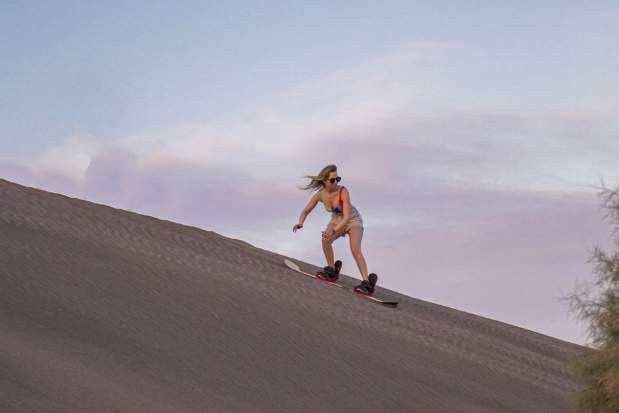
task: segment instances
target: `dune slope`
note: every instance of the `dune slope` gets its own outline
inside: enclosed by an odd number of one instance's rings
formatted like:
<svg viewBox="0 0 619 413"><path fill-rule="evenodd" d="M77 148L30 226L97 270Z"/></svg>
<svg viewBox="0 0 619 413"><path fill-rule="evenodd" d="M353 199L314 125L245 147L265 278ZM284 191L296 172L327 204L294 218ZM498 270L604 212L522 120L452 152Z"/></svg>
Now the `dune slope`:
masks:
<svg viewBox="0 0 619 413"><path fill-rule="evenodd" d="M310 272L320 268L216 233L39 190L0 180L0 411L5 412L465 412L575 412L569 397L579 386L564 362L583 347L541 334L379 288L376 294L399 300L399 308L384 307L294 272L283 265L283 258L290 258ZM342 273L357 274L353 262L346 263ZM343 282L352 285L358 280L343 275Z"/></svg>

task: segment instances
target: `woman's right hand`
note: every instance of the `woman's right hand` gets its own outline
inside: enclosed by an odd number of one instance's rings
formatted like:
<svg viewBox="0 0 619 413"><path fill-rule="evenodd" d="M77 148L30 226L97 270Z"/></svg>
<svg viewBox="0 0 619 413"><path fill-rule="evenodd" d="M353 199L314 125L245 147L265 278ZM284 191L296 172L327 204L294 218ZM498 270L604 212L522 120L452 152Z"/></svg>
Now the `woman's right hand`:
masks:
<svg viewBox="0 0 619 413"><path fill-rule="evenodd" d="M293 232L296 232L296 230L301 228L304 226L301 224L295 224L293 227Z"/></svg>

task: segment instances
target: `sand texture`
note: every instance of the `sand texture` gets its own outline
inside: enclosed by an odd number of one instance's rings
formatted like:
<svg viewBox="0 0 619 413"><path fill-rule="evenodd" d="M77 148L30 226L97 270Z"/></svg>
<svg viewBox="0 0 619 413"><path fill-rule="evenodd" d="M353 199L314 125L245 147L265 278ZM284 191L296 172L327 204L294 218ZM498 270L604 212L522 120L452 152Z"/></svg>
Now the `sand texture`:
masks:
<svg viewBox="0 0 619 413"><path fill-rule="evenodd" d="M308 271L318 270L324 263L306 263L212 232L0 180L0 412L152 412L419 412L423 413L492 412L577 412L570 404L570 394L580 386L564 362L583 347L521 328L378 288L377 295L400 301L397 308L384 307L288 269L282 261L287 257ZM353 260L344 264L342 282L353 285L359 281Z"/></svg>

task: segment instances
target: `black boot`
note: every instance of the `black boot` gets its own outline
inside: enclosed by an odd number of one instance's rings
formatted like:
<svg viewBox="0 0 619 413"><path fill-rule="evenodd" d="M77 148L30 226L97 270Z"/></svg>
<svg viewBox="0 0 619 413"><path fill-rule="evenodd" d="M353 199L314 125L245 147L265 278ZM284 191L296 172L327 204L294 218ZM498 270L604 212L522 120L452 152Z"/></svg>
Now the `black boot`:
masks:
<svg viewBox="0 0 619 413"><path fill-rule="evenodd" d="M342 266L342 261L340 260L336 260L334 264L335 273L339 276L339 274L341 270Z"/></svg>
<svg viewBox="0 0 619 413"><path fill-rule="evenodd" d="M374 288L369 281L365 280L363 280L359 285L354 288L354 291L358 293L366 295L370 295L374 292Z"/></svg>
<svg viewBox="0 0 619 413"><path fill-rule="evenodd" d="M355 292L356 292L367 295L371 295L374 293L377 280L378 276L374 273L370 273L368 277L368 280L363 280L358 286L354 288Z"/></svg>
<svg viewBox="0 0 619 413"><path fill-rule="evenodd" d="M323 267L323 270L316 273L316 276L320 279L327 281L335 282L338 279L340 270L342 266L342 262L339 260L334 263L334 267L329 266Z"/></svg>

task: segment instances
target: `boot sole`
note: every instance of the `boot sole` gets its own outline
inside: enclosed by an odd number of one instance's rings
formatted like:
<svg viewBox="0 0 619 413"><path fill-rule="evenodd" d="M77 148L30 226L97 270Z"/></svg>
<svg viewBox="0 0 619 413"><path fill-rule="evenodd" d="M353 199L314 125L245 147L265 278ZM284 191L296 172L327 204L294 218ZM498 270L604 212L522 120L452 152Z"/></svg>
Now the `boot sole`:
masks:
<svg viewBox="0 0 619 413"><path fill-rule="evenodd" d="M354 288L353 291L354 292L357 294L368 296L372 296L373 293L369 293L365 291Z"/></svg>

